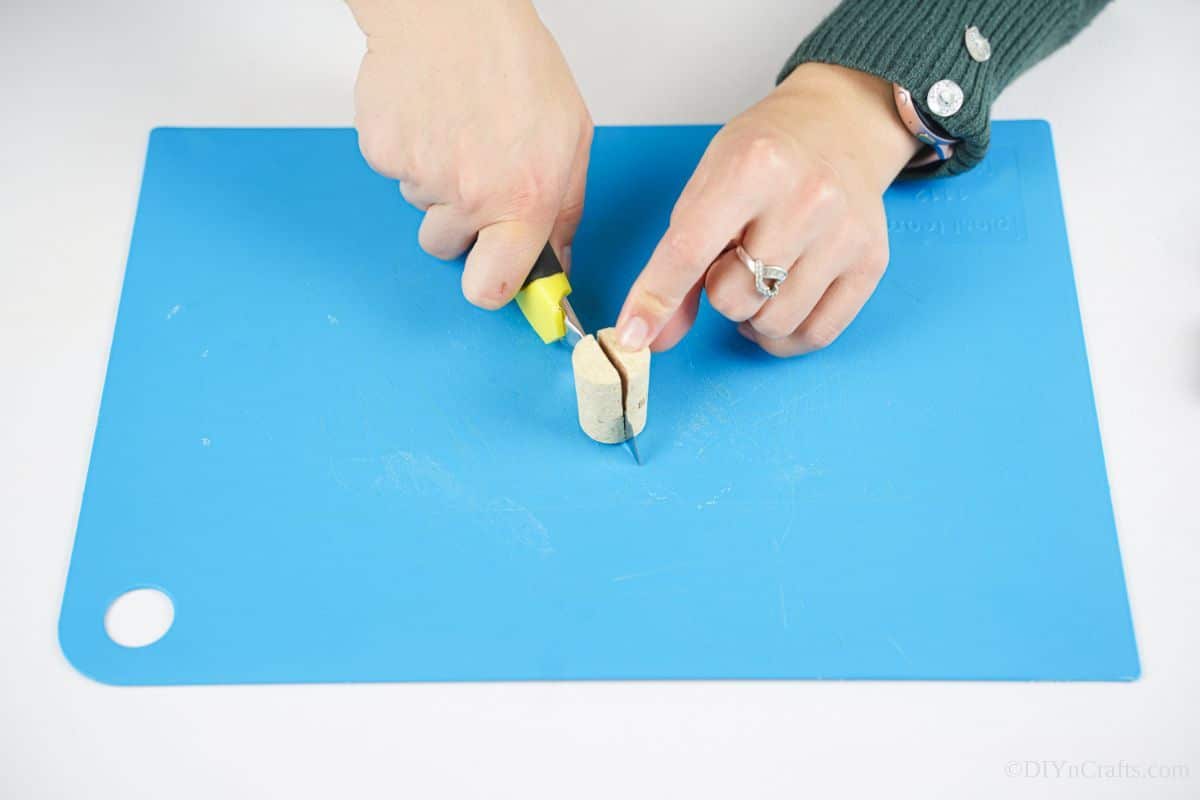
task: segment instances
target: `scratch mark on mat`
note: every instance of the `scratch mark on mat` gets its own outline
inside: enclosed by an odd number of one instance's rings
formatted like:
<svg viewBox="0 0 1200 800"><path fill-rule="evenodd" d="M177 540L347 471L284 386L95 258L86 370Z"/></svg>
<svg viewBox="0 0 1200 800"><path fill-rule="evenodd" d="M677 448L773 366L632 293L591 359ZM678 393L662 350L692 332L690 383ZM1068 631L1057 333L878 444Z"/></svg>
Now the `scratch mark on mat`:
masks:
<svg viewBox="0 0 1200 800"><path fill-rule="evenodd" d="M517 502L510 497L504 497L499 502L492 505L492 510L516 516L513 532L517 541L528 546L536 548L541 555L547 556L556 552L551 544L548 530L539 518L527 507Z"/></svg>
<svg viewBox="0 0 1200 800"><path fill-rule="evenodd" d="M818 467L797 464L792 469L785 473L785 478L791 482L798 482L811 477L819 477L824 475L824 470Z"/></svg>
<svg viewBox="0 0 1200 800"><path fill-rule="evenodd" d="M719 492L703 502L697 504L697 510L702 510L707 507L714 506L718 504L722 498L729 494L732 490L732 485L730 484L722 488Z"/></svg>
<svg viewBox="0 0 1200 800"><path fill-rule="evenodd" d="M733 399L733 394L724 384L715 380L710 377L705 377L704 382L706 386L726 404Z"/></svg>
<svg viewBox="0 0 1200 800"><path fill-rule="evenodd" d="M778 583L779 604L782 628L787 629L790 627L788 613L785 590L782 583Z"/></svg>
<svg viewBox="0 0 1200 800"><path fill-rule="evenodd" d="M200 353L199 357L202 359L207 359L209 354L209 350L206 348Z"/></svg>
<svg viewBox="0 0 1200 800"><path fill-rule="evenodd" d="M797 515L796 490L794 484L789 484L789 500L787 506L787 521L783 531L778 537L772 537L771 541L777 554L781 553L783 545L787 542L793 530L795 519Z"/></svg>
<svg viewBox="0 0 1200 800"><path fill-rule="evenodd" d="M907 664L911 664L911 661L905 651L893 637L889 636L885 637L887 642L891 645Z"/></svg>
<svg viewBox="0 0 1200 800"><path fill-rule="evenodd" d="M376 486L383 484L393 488L401 488L402 483L406 483L414 493L423 496L432 496L453 497L461 494L462 490L454 476L439 462L427 456L418 456L407 450L400 450L379 457L385 473L376 480Z"/></svg>
<svg viewBox="0 0 1200 800"><path fill-rule="evenodd" d="M331 326L335 326L341 323L338 318L330 314L327 314L327 318L328 322Z"/></svg>
<svg viewBox="0 0 1200 800"><path fill-rule="evenodd" d="M170 309L166 315L165 319L170 320L177 314L182 310L182 305L176 304Z"/></svg>
<svg viewBox="0 0 1200 800"><path fill-rule="evenodd" d="M696 565L698 562L679 562L648 570L613 577L611 582L621 582L653 576L685 568Z"/></svg>
<svg viewBox="0 0 1200 800"><path fill-rule="evenodd" d="M330 462L330 478L341 488L354 491L394 491L411 497L430 498L438 504L485 516L487 523L482 529L504 538L510 544L533 550L544 558L555 553L549 529L531 509L511 497L482 498L463 485L451 469L432 457L406 450L395 450L376 456L351 457Z"/></svg>
<svg viewBox="0 0 1200 800"><path fill-rule="evenodd" d="M728 389L708 380L710 390L691 414L685 419L677 430L675 447L696 447L696 456L703 454L709 444L736 428L736 417L731 417L729 401L722 399L714 399L713 395L723 393L728 394Z"/></svg>
<svg viewBox="0 0 1200 800"><path fill-rule="evenodd" d="M460 425L466 428L470 438L474 442L481 443L489 461L496 462L496 457L490 443L490 437L485 435L471 420L468 415L457 420Z"/></svg>
<svg viewBox="0 0 1200 800"><path fill-rule="evenodd" d="M211 446L211 439L207 437L202 437L200 440L201 445L206 448Z"/></svg>

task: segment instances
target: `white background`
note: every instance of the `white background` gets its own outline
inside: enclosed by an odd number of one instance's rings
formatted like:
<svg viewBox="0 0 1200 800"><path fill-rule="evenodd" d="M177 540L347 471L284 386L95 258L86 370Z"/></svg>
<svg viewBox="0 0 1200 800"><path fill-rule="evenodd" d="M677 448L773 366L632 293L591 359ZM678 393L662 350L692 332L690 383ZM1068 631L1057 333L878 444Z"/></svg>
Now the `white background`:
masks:
<svg viewBox="0 0 1200 800"><path fill-rule="evenodd" d="M56 646L56 621L94 428L148 131L155 125L348 125L361 42L348 11L335 0L91 1L0 0L0 798L426 797L816 797L1200 796L1200 504L1200 185L1196 40L1200 7L1194 0L1116 3L1072 45L1014 83L995 108L997 117L1044 117L1053 124L1080 299L1144 672L1133 684L711 683L291 686L118 689L92 683L71 670ZM541 4L599 124L722 122L766 92L781 61L832 4L798 0L546 1ZM1186 764L1192 777L1167 781L1010 778L1004 772L1012 759Z"/></svg>

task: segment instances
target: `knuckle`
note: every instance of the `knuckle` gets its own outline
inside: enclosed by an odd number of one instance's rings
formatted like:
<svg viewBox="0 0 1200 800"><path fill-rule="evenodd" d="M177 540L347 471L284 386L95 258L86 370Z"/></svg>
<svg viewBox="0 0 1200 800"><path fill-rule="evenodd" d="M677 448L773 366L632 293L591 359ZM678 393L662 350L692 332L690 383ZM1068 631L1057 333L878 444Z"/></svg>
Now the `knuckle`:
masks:
<svg viewBox="0 0 1200 800"><path fill-rule="evenodd" d="M422 211L427 212L432 204L423 194L420 187L401 181L399 184L399 190L401 195L408 204Z"/></svg>
<svg viewBox="0 0 1200 800"><path fill-rule="evenodd" d="M745 157L748 163L763 170L773 170L786 168L788 162L785 145L776 134L769 132L759 132L749 137L745 145Z"/></svg>
<svg viewBox="0 0 1200 800"><path fill-rule="evenodd" d="M446 259L444 253L446 249L443 236L436 231L437 218L436 213L427 213L417 233L418 244L423 251L432 256L439 259Z"/></svg>
<svg viewBox="0 0 1200 800"><path fill-rule="evenodd" d="M709 304L721 315L733 321L738 322L745 320L748 316L745 312L745 303L743 299L737 296L737 292L725 282L716 282L706 288Z"/></svg>
<svg viewBox="0 0 1200 800"><path fill-rule="evenodd" d="M534 169L529 168L507 176L484 169L460 169L456 177L457 203L469 214L487 213L500 218L527 219L544 215L551 196L549 189L550 182Z"/></svg>
<svg viewBox="0 0 1200 800"><path fill-rule="evenodd" d="M481 211L491 194L483 178L483 173L476 170L460 170L456 177L456 203L469 215L474 215Z"/></svg>
<svg viewBox="0 0 1200 800"><path fill-rule="evenodd" d="M384 176L398 178L403 174L404 159L395 137L388 134L381 125L360 125L358 129L358 141L360 153L371 169Z"/></svg>
<svg viewBox="0 0 1200 800"><path fill-rule="evenodd" d="M776 315L765 315L755 319L753 323L755 330L768 340L780 340L790 336L796 327Z"/></svg>
<svg viewBox="0 0 1200 800"><path fill-rule="evenodd" d="M808 172L804 178L800 190L800 195L805 206L813 210L838 209L844 204L844 195L839 177L833 168L823 162L818 162Z"/></svg>
<svg viewBox="0 0 1200 800"><path fill-rule="evenodd" d="M513 178L507 190L508 198L507 204L510 211L518 218L529 218L537 216L546 209L553 194L550 190L552 181L536 169L526 169Z"/></svg>
<svg viewBox="0 0 1200 800"><path fill-rule="evenodd" d="M418 243L422 250L429 255L441 260L445 260L451 257L446 254L447 249L443 244L432 237L422 228L418 233Z"/></svg>
<svg viewBox="0 0 1200 800"><path fill-rule="evenodd" d="M573 226L577 226L582 218L584 204L582 198L580 199L566 202L560 209L558 215L558 220L563 223Z"/></svg>
<svg viewBox="0 0 1200 800"><path fill-rule="evenodd" d="M661 319L670 315L679 305L681 301L676 299L654 287L644 287L638 292L637 307L654 319Z"/></svg>
<svg viewBox="0 0 1200 800"><path fill-rule="evenodd" d="M484 210L496 208L496 186L494 186L494 176L481 169L460 169L455 176L455 188L456 192L455 205L462 207L463 212L472 217L481 215Z"/></svg>
<svg viewBox="0 0 1200 800"><path fill-rule="evenodd" d="M866 270L875 277L882 276L890 260L890 251L886 237L874 236L867 244L865 249L863 263Z"/></svg>
<svg viewBox="0 0 1200 800"><path fill-rule="evenodd" d="M777 358L788 358L797 355L800 351L796 343L790 339L774 339L762 338L756 340L760 348L765 352Z"/></svg>
<svg viewBox="0 0 1200 800"><path fill-rule="evenodd" d="M805 351L815 351L825 349L834 343L842 332L840 327L835 324L821 320L810 320L799 327L796 332L796 338Z"/></svg>
<svg viewBox="0 0 1200 800"><path fill-rule="evenodd" d="M697 243L694 236L672 220L673 223L664 236L662 242L665 253L672 263L689 263L695 256L697 249Z"/></svg>
<svg viewBox="0 0 1200 800"><path fill-rule="evenodd" d="M842 247L857 258L865 255L871 241L871 234L866 226L853 219L847 219L842 226L840 241Z"/></svg>
<svg viewBox="0 0 1200 800"><path fill-rule="evenodd" d="M439 260L448 261L454 259L461 254L462 249L453 242L441 239L437 239L419 234L417 239L422 250L431 256Z"/></svg>
<svg viewBox="0 0 1200 800"><path fill-rule="evenodd" d="M888 237L874 226L849 219L843 226L838 237L838 246L842 252L847 254L851 267L847 274L876 280L883 274L889 259Z"/></svg>
<svg viewBox="0 0 1200 800"><path fill-rule="evenodd" d="M861 289L872 291L886 270L889 259L889 253L886 239L880 240L874 237L866 236L854 248L857 255L850 269L846 272L845 277Z"/></svg>
<svg viewBox="0 0 1200 800"><path fill-rule="evenodd" d="M798 181L798 160L795 156L794 145L781 134L768 130L757 130L741 134L729 143L727 159L733 171L745 185L754 184L766 184L784 191L794 191Z"/></svg>

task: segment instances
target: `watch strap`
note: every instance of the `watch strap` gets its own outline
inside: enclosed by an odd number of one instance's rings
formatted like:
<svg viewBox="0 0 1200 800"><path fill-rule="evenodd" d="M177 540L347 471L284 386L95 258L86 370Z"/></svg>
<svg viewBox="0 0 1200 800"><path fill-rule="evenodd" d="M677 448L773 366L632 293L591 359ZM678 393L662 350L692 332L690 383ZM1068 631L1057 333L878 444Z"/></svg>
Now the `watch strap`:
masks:
<svg viewBox="0 0 1200 800"><path fill-rule="evenodd" d="M905 168L911 168L924 166L951 158L958 140L947 136L927 121L913 100L910 92L899 84L893 83L893 93L898 114L905 127L921 142L927 146L907 164Z"/></svg>

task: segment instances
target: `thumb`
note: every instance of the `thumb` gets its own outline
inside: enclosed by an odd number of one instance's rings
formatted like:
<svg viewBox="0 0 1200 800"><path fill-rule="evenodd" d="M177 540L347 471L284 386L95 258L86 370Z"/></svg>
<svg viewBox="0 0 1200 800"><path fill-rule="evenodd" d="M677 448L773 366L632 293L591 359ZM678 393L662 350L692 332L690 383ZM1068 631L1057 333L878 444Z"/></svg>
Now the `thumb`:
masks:
<svg viewBox="0 0 1200 800"><path fill-rule="evenodd" d="M475 243L467 257L462 278L463 296L474 305L491 310L497 309L508 303L519 291L550 235L552 222L541 223L528 220L510 220L494 223L480 230Z"/></svg>

